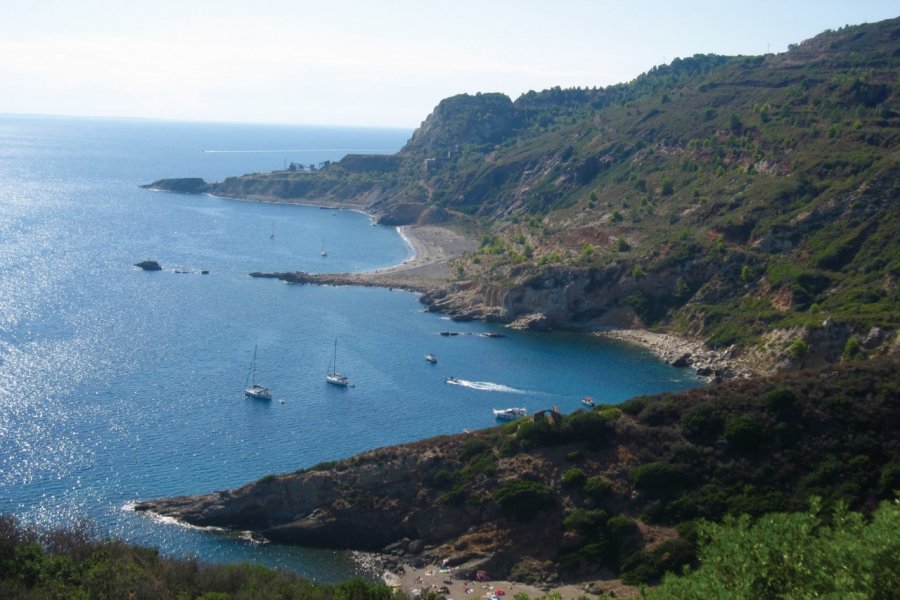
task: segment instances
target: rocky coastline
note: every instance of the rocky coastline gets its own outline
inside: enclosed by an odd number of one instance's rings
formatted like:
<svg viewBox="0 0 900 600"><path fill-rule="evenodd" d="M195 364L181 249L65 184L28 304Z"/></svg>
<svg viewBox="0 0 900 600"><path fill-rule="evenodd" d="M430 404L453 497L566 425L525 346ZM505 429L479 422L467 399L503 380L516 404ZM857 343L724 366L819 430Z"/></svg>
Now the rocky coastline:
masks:
<svg viewBox="0 0 900 600"><path fill-rule="evenodd" d="M250 277L276 279L290 284L377 287L404 290L420 294L420 302L430 311L443 313L458 321L483 320L504 323L510 328L536 330L567 329L601 336L642 347L673 366L694 369L698 376L712 382L754 376L762 372L742 359L736 349L710 350L701 340L633 327L592 326L587 328L567 323L558 314L551 320L546 313L553 313L545 306L554 302L555 298L527 298L523 303L532 307L544 305L546 312L529 312L510 318L514 312L502 305L512 297L498 288L451 280L450 260L474 248L474 242L447 228L435 226L404 226L397 229L411 247L412 255L401 264L379 270L357 273L253 272Z"/></svg>

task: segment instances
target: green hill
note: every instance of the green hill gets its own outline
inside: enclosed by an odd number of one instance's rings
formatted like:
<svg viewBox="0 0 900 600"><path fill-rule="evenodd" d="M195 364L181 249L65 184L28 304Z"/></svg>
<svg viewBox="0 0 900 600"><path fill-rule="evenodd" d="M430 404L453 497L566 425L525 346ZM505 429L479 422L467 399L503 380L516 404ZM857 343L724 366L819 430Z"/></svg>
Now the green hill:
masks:
<svg viewBox="0 0 900 600"><path fill-rule="evenodd" d="M596 89L556 89L528 93L513 101L501 94L458 95L441 101L398 154L390 156L351 155L314 172L283 171L234 177L204 189L227 196L349 204L369 210L387 224L440 223L461 229L482 240L478 250L456 261L456 278L439 295L440 309L460 318L487 318L534 327L592 330L606 325L656 327L701 339L717 349L736 345L746 361L762 370L837 362L845 358L897 351L900 310L896 280L900 271L900 142L900 19L828 31L778 54L733 57L698 55L656 67L628 83Z"/></svg>

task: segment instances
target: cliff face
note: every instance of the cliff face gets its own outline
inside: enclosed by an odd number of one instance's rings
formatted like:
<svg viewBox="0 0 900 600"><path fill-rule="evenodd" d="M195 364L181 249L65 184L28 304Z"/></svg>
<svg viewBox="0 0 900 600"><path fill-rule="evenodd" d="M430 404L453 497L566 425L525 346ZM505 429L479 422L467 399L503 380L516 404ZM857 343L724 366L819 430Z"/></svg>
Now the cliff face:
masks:
<svg viewBox="0 0 900 600"><path fill-rule="evenodd" d="M376 550L405 537L435 544L461 536L473 525L483 523L497 516L496 507L469 508L439 503L434 491L423 487L423 483L432 481L437 471L453 461L452 456L460 450L463 438L450 438L431 443L380 449L357 456L352 459L297 473L267 477L238 489L208 494L139 503L135 509L171 516L198 526L212 526L251 530L271 540L308 546Z"/></svg>
<svg viewBox="0 0 900 600"><path fill-rule="evenodd" d="M462 146L493 146L506 140L517 125L521 123L521 116L516 110L510 98L503 94L495 93L481 93L474 95L462 94L442 100L415 132L401 152L430 158L441 157L458 152Z"/></svg>

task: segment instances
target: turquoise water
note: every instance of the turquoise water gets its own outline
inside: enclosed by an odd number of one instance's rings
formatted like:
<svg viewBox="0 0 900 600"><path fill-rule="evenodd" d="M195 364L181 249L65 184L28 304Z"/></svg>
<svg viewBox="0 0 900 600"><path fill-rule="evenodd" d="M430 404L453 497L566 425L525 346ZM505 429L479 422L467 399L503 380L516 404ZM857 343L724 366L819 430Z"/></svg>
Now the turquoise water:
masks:
<svg viewBox="0 0 900 600"><path fill-rule="evenodd" d="M234 174L280 169L285 162L336 160L348 152L394 152L412 133L404 130L340 129L0 116L0 511L44 527L89 520L99 532L209 561L248 560L289 568L316 579L334 580L365 571L354 554L255 544L224 534L181 527L127 510L134 500L222 489L376 447L492 425L491 408L523 405L531 411L556 405L564 411L575 411L586 393L603 402L618 402L635 395L698 385L694 377L659 362L646 353L589 336L509 332L484 323L455 323L422 310L415 294L381 289L292 286L246 275L255 270L358 271L393 265L407 258L410 250L393 228L371 227L366 216L356 212L151 192L137 186L162 177L201 176L212 182ZM256 345L259 380L273 389L275 402L246 400L242 391ZM338 368L356 387L341 390L323 382L336 339ZM133 262L157 259L165 270L153 273L134 269ZM479 334L502 330L508 337L490 339ZM439 356L437 366L422 360L427 351ZM461 385L445 384L447 374L460 378ZM445 330L459 331L459 337L439 336Z"/></svg>

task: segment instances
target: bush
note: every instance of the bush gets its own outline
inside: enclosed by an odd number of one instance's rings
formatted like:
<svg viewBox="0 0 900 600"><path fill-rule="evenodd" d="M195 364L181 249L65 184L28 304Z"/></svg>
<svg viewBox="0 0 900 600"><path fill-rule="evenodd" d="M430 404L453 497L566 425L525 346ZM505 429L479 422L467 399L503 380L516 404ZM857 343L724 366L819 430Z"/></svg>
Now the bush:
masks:
<svg viewBox="0 0 900 600"><path fill-rule="evenodd" d="M777 413L786 413L791 411L795 408L797 401L797 396L792 390L786 389L769 391L764 398L763 402L766 408Z"/></svg>
<svg viewBox="0 0 900 600"><path fill-rule="evenodd" d="M525 479L517 479L508 483L494 492L494 499L500 506L505 514L518 520L528 520L543 510L551 508L556 505L556 499L549 487L541 483Z"/></svg>
<svg viewBox="0 0 900 600"><path fill-rule="evenodd" d="M645 594L649 599L728 598L900 598L900 572L897 568L897 558L900 554L900 504L884 502L869 523L859 513L850 513L838 506L829 520L819 516L818 502L814 501L808 513L769 514L753 522L746 515L739 518L727 517L722 524L705 523L700 526L706 542L699 552L701 567L682 576L667 576L662 585Z"/></svg>
<svg viewBox="0 0 900 600"><path fill-rule="evenodd" d="M710 403L700 404L686 412L681 419L681 427L686 438L693 442L707 444L715 442L721 433L725 422L724 417Z"/></svg>
<svg viewBox="0 0 900 600"><path fill-rule="evenodd" d="M602 510L577 509L565 518L563 524L566 531L574 531L587 537L591 538L604 531L606 523L609 519L608 514Z"/></svg>
<svg viewBox="0 0 900 600"><path fill-rule="evenodd" d="M585 482L584 489L585 494L592 500L597 503L602 503L610 499L613 493L613 489L611 483L601 476L595 476L590 478Z"/></svg>
<svg viewBox="0 0 900 600"><path fill-rule="evenodd" d="M606 527L611 537L622 543L622 542L639 534L639 529L635 520L621 514L609 519L606 523Z"/></svg>
<svg viewBox="0 0 900 600"><path fill-rule="evenodd" d="M567 442L574 441L599 442L603 440L609 435L611 431L608 425L608 415L592 411L580 411L564 417L560 433Z"/></svg>
<svg viewBox="0 0 900 600"><path fill-rule="evenodd" d="M685 482L685 476L678 467L664 462L652 462L638 466L630 472L629 477L636 490L647 493L653 496L665 496L681 488Z"/></svg>
<svg viewBox="0 0 900 600"><path fill-rule="evenodd" d="M724 436L731 449L740 453L748 453L756 451L764 444L766 437L764 429L760 424L745 416L740 416L731 423L725 430Z"/></svg>
<svg viewBox="0 0 900 600"><path fill-rule="evenodd" d="M566 488L575 488L579 489L583 487L586 480L587 479L585 473L579 468L575 467L567 470L563 475L561 479L561 485Z"/></svg>
<svg viewBox="0 0 900 600"><path fill-rule="evenodd" d="M851 335L847 340L844 348L843 355L846 359L856 360L859 359L864 358L864 353L860 342L857 336Z"/></svg>

